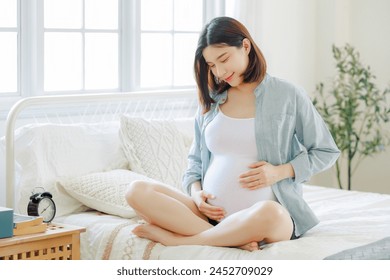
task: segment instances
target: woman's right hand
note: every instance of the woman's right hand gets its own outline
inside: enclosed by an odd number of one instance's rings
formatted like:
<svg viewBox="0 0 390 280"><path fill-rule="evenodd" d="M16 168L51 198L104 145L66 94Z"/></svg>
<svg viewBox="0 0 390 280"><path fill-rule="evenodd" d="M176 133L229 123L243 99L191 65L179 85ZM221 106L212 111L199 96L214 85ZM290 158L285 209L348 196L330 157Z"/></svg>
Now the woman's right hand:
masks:
<svg viewBox="0 0 390 280"><path fill-rule="evenodd" d="M214 199L215 197L214 195L207 193L202 190L197 190L192 192L192 198L197 206L200 212L209 218L216 221L221 221L225 216L225 212L223 208L222 207L214 206L208 203L209 198L210 199Z"/></svg>

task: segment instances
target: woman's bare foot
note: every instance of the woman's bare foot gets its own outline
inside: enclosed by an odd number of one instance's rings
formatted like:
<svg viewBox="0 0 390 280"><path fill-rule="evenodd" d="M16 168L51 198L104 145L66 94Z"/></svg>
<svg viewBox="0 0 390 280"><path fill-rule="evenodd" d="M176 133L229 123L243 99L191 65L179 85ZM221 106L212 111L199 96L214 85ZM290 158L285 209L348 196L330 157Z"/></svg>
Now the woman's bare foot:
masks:
<svg viewBox="0 0 390 280"><path fill-rule="evenodd" d="M254 241L252 242L251 242L245 245L238 247L238 248L252 252L253 251L260 250L260 248L258 244L259 243Z"/></svg>
<svg viewBox="0 0 390 280"><path fill-rule="evenodd" d="M161 228L157 226L150 224L142 224L137 226L132 230L133 233L139 237L148 239L162 244L167 246L171 246L180 245L177 241L178 237L182 236Z"/></svg>
<svg viewBox="0 0 390 280"><path fill-rule="evenodd" d="M155 225L149 224L141 224L134 228L132 232L139 237L148 239L162 244L167 246L186 245L186 243L180 241L183 241L182 237L185 237L182 235L180 235L161 228ZM260 249L257 242L254 241L239 247L238 248L252 252ZM190 245L196 245L195 243Z"/></svg>

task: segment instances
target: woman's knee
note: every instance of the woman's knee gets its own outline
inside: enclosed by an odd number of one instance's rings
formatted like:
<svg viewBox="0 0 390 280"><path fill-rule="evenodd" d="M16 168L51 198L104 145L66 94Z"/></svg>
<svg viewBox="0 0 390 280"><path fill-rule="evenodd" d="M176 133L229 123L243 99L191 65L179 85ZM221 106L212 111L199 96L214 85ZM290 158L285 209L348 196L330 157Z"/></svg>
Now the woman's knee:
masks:
<svg viewBox="0 0 390 280"><path fill-rule="evenodd" d="M291 217L287 210L283 206L278 203L274 201L266 201L263 205L258 207L257 217L258 217L257 222L261 223L263 227L264 231L265 240L267 243L284 240L288 240L291 236L293 228L293 225Z"/></svg>
<svg viewBox="0 0 390 280"><path fill-rule="evenodd" d="M279 223L282 218L283 220L287 212L280 204L274 201L264 201L262 202L256 203L256 204L252 206L253 210L254 219L255 219L260 223L265 223L269 226L275 225Z"/></svg>
<svg viewBox="0 0 390 280"><path fill-rule="evenodd" d="M126 200L131 207L135 208L140 205L139 203L145 199L145 196L148 190L149 186L148 182L139 180L135 181L133 181L128 187L125 196Z"/></svg>

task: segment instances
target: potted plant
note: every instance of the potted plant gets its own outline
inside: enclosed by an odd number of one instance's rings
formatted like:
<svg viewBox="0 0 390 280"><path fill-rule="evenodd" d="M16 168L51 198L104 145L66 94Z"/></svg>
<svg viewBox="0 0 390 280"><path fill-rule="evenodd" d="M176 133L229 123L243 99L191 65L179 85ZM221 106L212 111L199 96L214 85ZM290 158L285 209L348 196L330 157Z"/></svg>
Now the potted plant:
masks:
<svg viewBox="0 0 390 280"><path fill-rule="evenodd" d="M336 174L339 187L344 188L341 180L342 170L341 159L347 159L347 189L351 191L352 181L352 177L362 160L367 157L383 151L386 146L390 144L390 137L383 127L385 123L389 122L390 114L390 107L386 99L390 92L390 87L380 91L374 83L375 78L369 66L364 66L360 61L359 53L351 45L347 44L343 47L332 46L333 56L336 62L336 68L337 72L329 89L325 91L325 85L321 82L316 87L316 96L313 101L314 104L328 126L342 155L336 163Z"/></svg>

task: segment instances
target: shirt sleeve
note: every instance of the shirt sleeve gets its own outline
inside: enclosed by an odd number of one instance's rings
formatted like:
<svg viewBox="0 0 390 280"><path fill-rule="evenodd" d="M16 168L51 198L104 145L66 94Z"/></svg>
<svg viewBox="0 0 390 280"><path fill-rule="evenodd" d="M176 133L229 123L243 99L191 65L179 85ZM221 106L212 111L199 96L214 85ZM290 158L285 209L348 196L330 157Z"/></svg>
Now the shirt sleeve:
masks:
<svg viewBox="0 0 390 280"><path fill-rule="evenodd" d="M335 163L339 156L340 152L326 124L312 103L308 96L303 90L297 89L296 102L297 109L296 118L296 135L303 148L299 154L290 162L292 164L295 174L295 182L300 183L307 181L313 175L329 168Z"/></svg>
<svg viewBox="0 0 390 280"><path fill-rule="evenodd" d="M195 128L194 139L188 155L188 166L183 176L182 185L183 190L187 193L191 195L191 184L197 181L201 181L202 168L201 153L200 145L201 141L200 124L201 113L199 108L198 110L197 116L195 120Z"/></svg>

